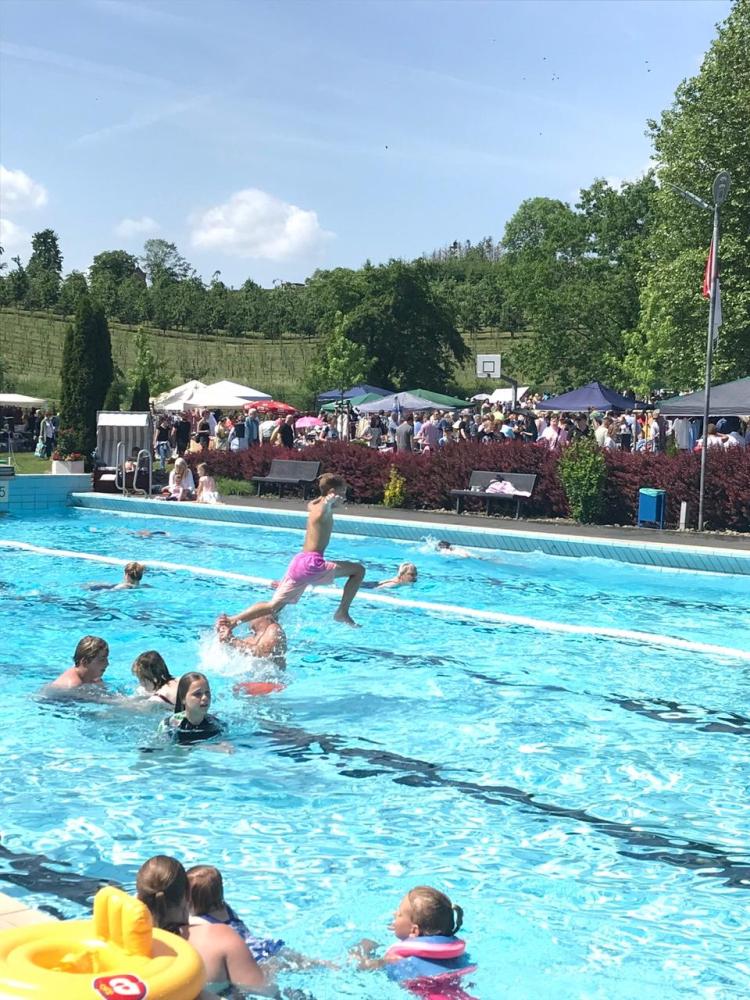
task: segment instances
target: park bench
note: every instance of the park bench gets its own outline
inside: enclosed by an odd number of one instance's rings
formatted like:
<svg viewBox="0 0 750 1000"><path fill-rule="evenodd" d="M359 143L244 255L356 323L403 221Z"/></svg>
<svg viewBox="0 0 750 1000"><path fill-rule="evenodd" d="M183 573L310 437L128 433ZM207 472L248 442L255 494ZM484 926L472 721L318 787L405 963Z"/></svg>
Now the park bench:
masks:
<svg viewBox="0 0 750 1000"><path fill-rule="evenodd" d="M284 485L302 486L303 497L307 499L311 487L319 475L320 462L273 459L267 476L255 476L251 479L258 485L258 496L260 496L264 484L278 485L278 494L280 498Z"/></svg>
<svg viewBox="0 0 750 1000"><path fill-rule="evenodd" d="M510 473L474 470L471 475L468 489L460 490L450 490L451 496L455 498L456 508L456 513L462 513L465 499L469 498L487 504L487 514L492 513L492 505L500 501L516 501L516 512L515 517L519 518L522 503L530 498L534 490L538 478L536 474ZM495 481L508 483L508 492L487 492L487 488Z"/></svg>

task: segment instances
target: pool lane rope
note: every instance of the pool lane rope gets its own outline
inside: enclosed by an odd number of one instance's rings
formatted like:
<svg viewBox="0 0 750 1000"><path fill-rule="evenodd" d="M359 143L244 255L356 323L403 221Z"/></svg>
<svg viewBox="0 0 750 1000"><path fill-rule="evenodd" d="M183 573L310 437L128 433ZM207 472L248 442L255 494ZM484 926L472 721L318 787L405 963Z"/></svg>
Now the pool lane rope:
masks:
<svg viewBox="0 0 750 1000"><path fill-rule="evenodd" d="M360 590L356 600L423 611L441 616L459 617L504 625L524 627L540 631L606 638L705 654L750 662L750 651L663 635L612 627L566 623L485 609L476 609L457 605L377 594L370 590ZM269 588L272 582L270 578L159 560L138 560L147 567L175 572L185 572L193 575L233 580ZM133 560L71 550L50 548L20 541L0 540L0 547L45 556L77 559L96 563L123 567ZM316 593L340 599L341 592L338 588L327 586L314 588Z"/></svg>

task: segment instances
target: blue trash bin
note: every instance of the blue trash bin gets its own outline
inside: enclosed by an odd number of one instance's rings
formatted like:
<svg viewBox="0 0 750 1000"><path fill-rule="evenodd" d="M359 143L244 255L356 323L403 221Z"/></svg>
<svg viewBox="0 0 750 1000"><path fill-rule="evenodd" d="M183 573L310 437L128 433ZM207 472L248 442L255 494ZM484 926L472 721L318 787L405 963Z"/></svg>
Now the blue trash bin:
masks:
<svg viewBox="0 0 750 1000"><path fill-rule="evenodd" d="M645 524L663 529L666 509L666 492L660 489L642 488L639 492L638 518L637 523L639 527Z"/></svg>

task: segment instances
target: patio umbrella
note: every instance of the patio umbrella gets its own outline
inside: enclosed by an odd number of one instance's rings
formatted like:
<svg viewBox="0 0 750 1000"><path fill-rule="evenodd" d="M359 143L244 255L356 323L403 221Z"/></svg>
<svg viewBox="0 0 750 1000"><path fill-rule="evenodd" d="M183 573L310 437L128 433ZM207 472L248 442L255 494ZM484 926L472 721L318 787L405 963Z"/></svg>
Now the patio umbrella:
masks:
<svg viewBox="0 0 750 1000"><path fill-rule="evenodd" d="M13 393L0 394L0 405L5 406L32 407L43 406L47 400L37 397L31 397L26 395Z"/></svg>
<svg viewBox="0 0 750 1000"><path fill-rule="evenodd" d="M314 416L304 416L296 421L295 426L296 428L303 429L323 426L324 421Z"/></svg>
<svg viewBox="0 0 750 1000"><path fill-rule="evenodd" d="M268 400L270 401L249 402L243 407L247 410L254 409L265 412L274 412L284 414L294 413L297 412L295 407L280 401Z"/></svg>

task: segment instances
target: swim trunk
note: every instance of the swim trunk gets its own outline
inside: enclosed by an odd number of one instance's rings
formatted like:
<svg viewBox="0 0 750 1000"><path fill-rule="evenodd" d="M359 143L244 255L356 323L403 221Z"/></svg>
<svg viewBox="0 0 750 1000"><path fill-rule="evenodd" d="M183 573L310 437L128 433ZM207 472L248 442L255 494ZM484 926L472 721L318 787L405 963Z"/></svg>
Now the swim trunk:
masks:
<svg viewBox="0 0 750 1000"><path fill-rule="evenodd" d="M276 591L276 599L283 598L285 604L295 604L308 586L324 585L329 584L333 581L336 571L336 563L325 560L321 553L304 551L295 556L290 563L285 575Z"/></svg>

